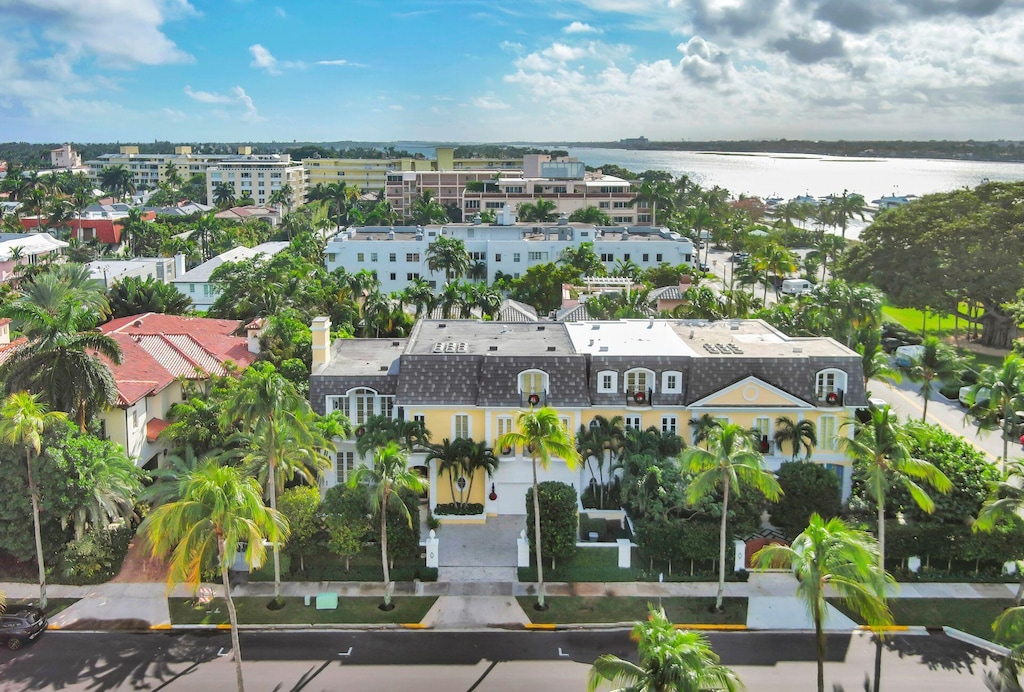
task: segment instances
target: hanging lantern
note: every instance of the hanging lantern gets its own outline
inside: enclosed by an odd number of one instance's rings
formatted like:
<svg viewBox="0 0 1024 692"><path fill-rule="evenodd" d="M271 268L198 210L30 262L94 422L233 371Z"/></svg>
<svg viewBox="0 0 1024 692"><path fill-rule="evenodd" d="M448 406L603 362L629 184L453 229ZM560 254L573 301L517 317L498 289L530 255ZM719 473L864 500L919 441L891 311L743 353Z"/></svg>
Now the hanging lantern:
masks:
<svg viewBox="0 0 1024 692"><path fill-rule="evenodd" d="M498 496L496 492L495 485L496 484L492 483L491 491L488 497L491 501L495 501L496 500Z"/></svg>

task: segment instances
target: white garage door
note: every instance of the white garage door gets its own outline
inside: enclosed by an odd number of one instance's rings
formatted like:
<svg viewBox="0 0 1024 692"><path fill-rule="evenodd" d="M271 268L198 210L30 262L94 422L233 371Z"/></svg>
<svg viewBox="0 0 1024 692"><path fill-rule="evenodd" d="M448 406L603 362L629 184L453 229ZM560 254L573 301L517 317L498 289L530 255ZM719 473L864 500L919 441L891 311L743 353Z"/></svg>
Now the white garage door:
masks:
<svg viewBox="0 0 1024 692"><path fill-rule="evenodd" d="M503 515L507 514L522 515L526 515L525 502L526 492L533 485L530 483L509 483L501 483L496 489L498 493L497 505L499 514Z"/></svg>

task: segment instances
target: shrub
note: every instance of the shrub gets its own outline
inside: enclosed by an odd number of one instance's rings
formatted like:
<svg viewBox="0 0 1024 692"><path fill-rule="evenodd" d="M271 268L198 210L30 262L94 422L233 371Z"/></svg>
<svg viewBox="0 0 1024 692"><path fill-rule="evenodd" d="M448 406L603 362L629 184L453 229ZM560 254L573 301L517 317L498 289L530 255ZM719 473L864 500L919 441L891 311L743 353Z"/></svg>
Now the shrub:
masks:
<svg viewBox="0 0 1024 692"><path fill-rule="evenodd" d="M444 503L435 505L435 513L441 515L453 515L457 516L468 515L481 515L484 511L484 505L480 503L467 503L463 504L455 503Z"/></svg>
<svg viewBox="0 0 1024 692"><path fill-rule="evenodd" d="M56 571L61 577L60 582L71 584L95 584L107 581L115 576L119 570L134 534L134 526L127 525L108 531L104 529L92 529L80 540L70 542L65 547L60 556Z"/></svg>
<svg viewBox="0 0 1024 692"><path fill-rule="evenodd" d="M578 499L576 491L572 486L557 481L547 481L538 484L538 498L541 515L541 544L542 556L550 560L553 566L558 559L567 559L572 557L576 550L578 519L577 503ZM534 551L534 520L533 487L526 492L527 526L527 533L532 551Z"/></svg>
<svg viewBox="0 0 1024 692"><path fill-rule="evenodd" d="M784 493L777 502L768 505L772 523L790 538L794 538L804 530L808 525L811 514L817 513L826 519L840 515L841 507L841 491L838 477L833 471L817 463L803 461L782 463L777 474L777 479Z"/></svg>
<svg viewBox="0 0 1024 692"><path fill-rule="evenodd" d="M673 574L674 566L688 563L690 572L694 572L700 563L714 562L718 560L720 543L719 535L720 525L709 521L687 520L676 518L656 517L640 521L635 524L637 542L641 556L651 564L660 563L667 565L669 574Z"/></svg>

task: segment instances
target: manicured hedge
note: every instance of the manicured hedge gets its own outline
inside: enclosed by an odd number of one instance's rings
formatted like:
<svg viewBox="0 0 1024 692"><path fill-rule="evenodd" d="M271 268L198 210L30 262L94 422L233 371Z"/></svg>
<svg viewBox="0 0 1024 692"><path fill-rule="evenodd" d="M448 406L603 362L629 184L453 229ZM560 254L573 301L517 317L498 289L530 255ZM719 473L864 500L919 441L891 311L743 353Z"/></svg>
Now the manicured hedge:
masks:
<svg viewBox="0 0 1024 692"><path fill-rule="evenodd" d="M547 481L538 484L538 495L541 517L541 544L542 556L545 561L557 564L558 560L570 559L576 551L578 520L578 500L576 490L571 485L554 481ZM526 492L527 526L527 536L530 543L531 556L535 552L534 543L535 533L533 491L532 486Z"/></svg>

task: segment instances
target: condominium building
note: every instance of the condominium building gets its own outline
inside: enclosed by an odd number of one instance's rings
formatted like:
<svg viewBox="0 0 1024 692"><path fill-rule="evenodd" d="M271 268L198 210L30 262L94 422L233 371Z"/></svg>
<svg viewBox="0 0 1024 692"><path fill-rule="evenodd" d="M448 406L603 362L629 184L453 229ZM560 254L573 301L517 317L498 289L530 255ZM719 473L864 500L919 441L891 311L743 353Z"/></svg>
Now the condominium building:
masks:
<svg viewBox="0 0 1024 692"><path fill-rule="evenodd" d="M524 156L522 170L440 169L433 171L395 171L388 175L384 196L399 215L408 216L416 200L429 190L442 205L458 207L464 220L486 210L496 211L509 204L514 210L524 203L536 204L539 198L555 203L557 212L567 214L591 206L605 212L613 223L627 225L650 225L652 220L651 210L644 201L635 202L631 182L599 171L586 171L584 163L572 158L553 158L548 155L533 154Z"/></svg>
<svg viewBox="0 0 1024 692"><path fill-rule="evenodd" d="M307 181L310 188L320 184L343 182L364 192L378 192L384 189L389 175L404 172L456 171L471 170L488 171L490 176L499 171L521 171L523 159L477 158L454 158L454 148L438 147L435 159L407 157L375 159L316 158L301 160L307 172Z"/></svg>
<svg viewBox="0 0 1024 692"><path fill-rule="evenodd" d="M398 291L415 278L423 278L436 288L444 282L444 272L431 272L427 265L430 244L441 237L462 239L471 260L473 277L492 283L501 274L518 278L533 266L558 261L565 249L592 242L595 254L610 272L621 262L630 262L644 269L666 264L677 266L683 264L694 265L696 258L692 240L666 229L655 227L599 227L589 224L569 223L564 216L557 222L546 224L517 222L511 209L507 207L501 210L497 224L468 223L406 227L351 227L335 236L326 246L326 267L330 271L340 267L352 272L364 269L375 271L385 292Z"/></svg>
<svg viewBox="0 0 1024 692"><path fill-rule="evenodd" d="M176 146L173 154L139 154L139 146L120 146L118 154L104 154L95 159L86 162L89 176L97 184L103 168L111 166L123 166L132 172L136 187L140 189L154 189L161 183L166 181L168 173L168 164L172 164L180 177L185 181L195 174L205 174L209 166L232 156L224 154L193 154L191 146ZM250 147L239 147L239 154L250 153Z"/></svg>
<svg viewBox="0 0 1024 692"><path fill-rule="evenodd" d="M757 431L763 456L772 470L791 457L790 448L781 449L773 439L778 418L812 422L818 440L810 459L836 470L845 498L851 487L851 463L838 442L853 433L843 423L867 403L859 355L831 338L792 338L760 320L645 320L516 323L467 320L422 320L405 339L330 339L330 320L324 316L313 321L310 401L317 413L341 411L352 421L353 438L338 442L335 467L327 474L326 485L344 482L361 459L355 449L355 438L372 416L421 421L434 441L466 437L489 444L501 461L492 478L450 479L422 452L413 453L413 462L430 478L429 507L454 501L452 487L472 487L470 501L484 504L486 514L523 514L532 470L529 450L497 446L497 439L515 428L516 413L537 406L553 406L571 434L596 419L621 416L627 429L655 429L680 435L690 444L696 431L689 422L709 416ZM557 458L538 480L560 480L581 489L592 480L586 466L573 471Z"/></svg>
<svg viewBox="0 0 1024 692"><path fill-rule="evenodd" d="M275 191L287 186L291 189L288 206L293 207L305 202L306 190L306 181L302 163L291 161L289 154L246 154L222 159L207 169L207 198L212 202L215 198L215 190L222 184L226 184L232 191L236 200L248 196L258 205L266 205Z"/></svg>

